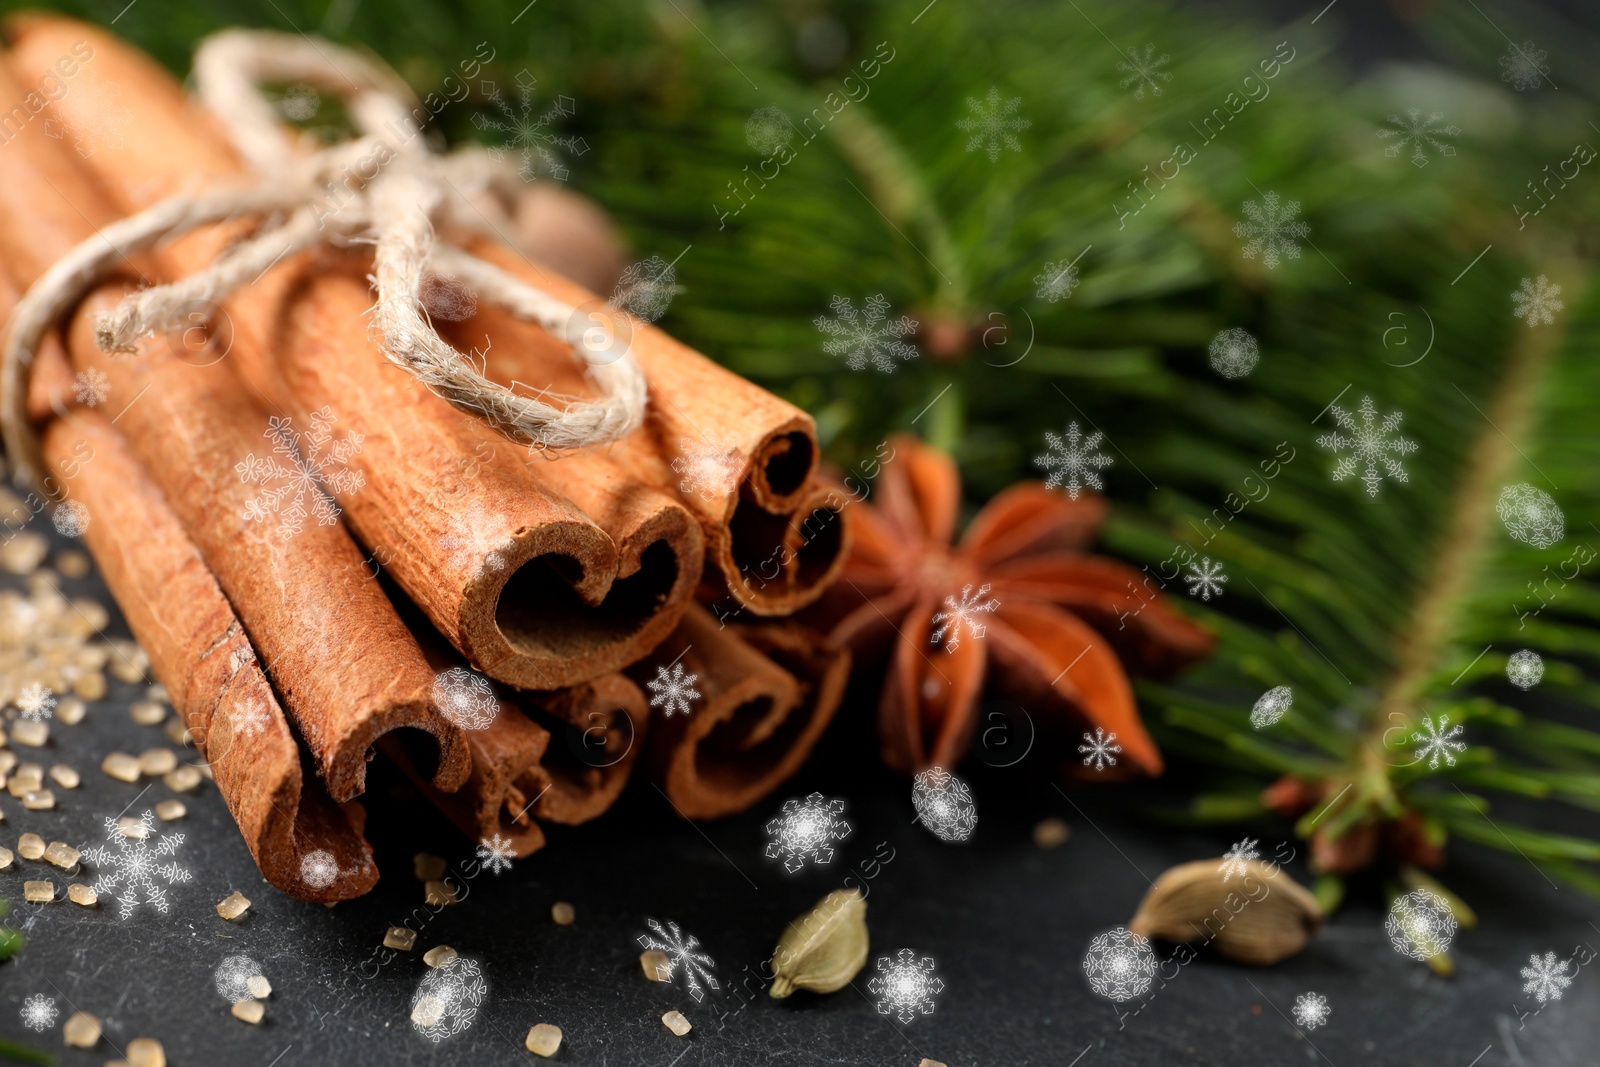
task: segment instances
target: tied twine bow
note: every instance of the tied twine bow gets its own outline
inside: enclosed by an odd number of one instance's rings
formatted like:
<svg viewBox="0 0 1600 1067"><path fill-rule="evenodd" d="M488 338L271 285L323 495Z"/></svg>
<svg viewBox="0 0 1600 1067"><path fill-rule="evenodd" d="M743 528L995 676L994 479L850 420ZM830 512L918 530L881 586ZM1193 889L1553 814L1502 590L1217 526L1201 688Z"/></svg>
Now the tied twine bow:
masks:
<svg viewBox="0 0 1600 1067"><path fill-rule="evenodd" d="M208 37L196 53L194 71L200 97L219 118L236 149L258 176L251 184L175 196L104 228L63 257L36 281L12 312L0 357L0 415L6 446L23 478L53 494L26 411L27 379L37 348L46 331L123 259L198 227L246 215L267 218L266 230L228 249L210 267L179 281L136 292L96 320L96 345L105 352L132 352L139 338L178 320L183 310L220 300L293 253L334 238L373 244L377 300L372 315L384 355L445 400L510 438L553 454L620 439L642 424L647 396L645 375L612 329L595 330L596 318L435 237L433 221L493 235L471 196L490 188L505 188L513 178L480 148L439 155L426 149L405 84L388 67L328 42L273 32L229 30ZM584 362L603 398L554 405L516 394L481 374L471 360L441 338L423 312L419 294L426 274L452 275L488 301L561 337ZM257 86L265 82L305 82L343 96L359 137L312 152L302 149L278 122L275 110Z"/></svg>

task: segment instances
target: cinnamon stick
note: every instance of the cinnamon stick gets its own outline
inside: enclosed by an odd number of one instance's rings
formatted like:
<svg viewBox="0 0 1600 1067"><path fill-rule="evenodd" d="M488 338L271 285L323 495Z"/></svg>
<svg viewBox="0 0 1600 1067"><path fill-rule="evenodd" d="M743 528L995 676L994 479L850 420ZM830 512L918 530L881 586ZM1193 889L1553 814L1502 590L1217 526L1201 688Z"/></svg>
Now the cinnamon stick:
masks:
<svg viewBox="0 0 1600 1067"><path fill-rule="evenodd" d="M182 348L154 338L130 358L109 359L95 346L92 315L111 309L139 280L131 275L102 284L81 303L65 332L68 352L78 371L103 373L122 405L118 427L234 606L334 800L346 801L364 789L366 754L381 733L408 726L433 734L439 747L436 782L448 791L465 779L469 765L460 731L427 707L433 679L422 654L367 571L362 554L339 525L306 522L297 534L248 519L257 488L242 482L237 469L251 454L271 452L267 415L246 396L226 363L195 366ZM48 137L43 123L34 121L10 141L0 159L0 248L18 284L29 284L60 256L117 216L66 151L69 144ZM0 73L0 94L11 99L22 94L17 82L36 80L53 67L64 37L66 51L92 31L53 21L54 31L27 36ZM68 129L92 129L93 93L69 93L52 105ZM236 329L231 343L237 353L259 343L248 330ZM135 269L145 279L158 276L158 257L147 257ZM79 89L105 71L84 67ZM146 129L124 143L142 144L157 132ZM137 100L138 85L124 84L123 100Z"/></svg>
<svg viewBox="0 0 1600 1067"><path fill-rule="evenodd" d="M826 642L820 635L794 622L769 622L723 627L702 607L690 608L672 637L627 673L642 685L661 667L675 662L696 677L695 688L701 694L686 715L655 713L647 758L659 787L682 817L714 819L741 811L771 792L799 768L831 720L843 696L849 672L849 653Z"/></svg>
<svg viewBox="0 0 1600 1067"><path fill-rule="evenodd" d="M700 527L673 495L624 476L604 457L570 457L556 463L530 464L520 448L448 405L388 363L368 333L368 261L331 252L312 252L285 262L226 304L237 332L262 336L267 347L235 348L229 356L243 378L300 420L325 407L337 415L339 428L363 437L362 449L348 460L363 482L357 490L333 485L335 498L358 537L457 649L487 675L523 688L546 689L588 681L635 660L670 631L698 584L704 553ZM103 188L126 211L138 210L199 180L238 178L241 168L206 121L185 104L178 84L142 55L95 29L58 19L32 18L16 23L19 55L42 64L63 41L86 35L96 50L95 68L84 76L116 83L142 136L108 148L87 161ZM213 258L223 226L173 245L173 267L193 271ZM72 114L71 94L57 106Z"/></svg>

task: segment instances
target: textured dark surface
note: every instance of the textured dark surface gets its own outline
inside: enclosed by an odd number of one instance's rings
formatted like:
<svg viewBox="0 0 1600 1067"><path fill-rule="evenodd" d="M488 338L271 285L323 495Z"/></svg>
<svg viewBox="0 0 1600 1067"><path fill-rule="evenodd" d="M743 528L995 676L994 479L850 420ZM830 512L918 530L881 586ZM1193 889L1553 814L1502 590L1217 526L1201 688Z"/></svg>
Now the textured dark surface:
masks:
<svg viewBox="0 0 1600 1067"><path fill-rule="evenodd" d="M908 788L863 760L865 704L856 703L799 779L747 815L702 827L681 823L649 783L637 780L620 806L591 826L552 831L550 846L499 876L483 871L465 882L465 901L429 919L409 856L422 849L464 862L473 849L378 766L369 799L382 879L372 895L330 909L291 901L263 884L213 787L186 798L188 818L162 828L186 835L176 858L194 877L174 888L166 915L144 905L124 921L115 909L21 903L23 879L50 876L63 896L69 877L20 858L0 882L29 943L0 973L0 1034L55 1051L63 1064L102 1064L139 1035L161 1039L171 1064L484 1063L537 1059L522 1049L528 1027L542 1020L565 1031L559 1062L605 1065L917 1064L924 1056L949 1064L1436 1064L1487 1067L1593 1063L1600 1044L1600 981L1585 967L1562 1000L1519 1022L1516 1012L1534 1007L1517 973L1530 953L1600 944L1595 904L1549 883L1524 862L1460 844L1443 878L1479 908L1482 924L1456 938L1457 977L1447 981L1389 949L1372 886L1353 886L1352 901L1302 955L1272 969L1244 969L1202 954L1125 1020L1086 987L1079 962L1092 936L1129 919L1150 879L1171 864L1221 853L1227 837L1159 827L1134 810L1161 797L1127 787L1058 790L1029 773L1039 753L1005 769L968 761L981 820L970 845L943 845L913 821ZM786 922L875 856L892 856L867 884L873 959L905 947L934 957L945 986L935 1013L903 1027L875 1011L866 991L873 964L838 994L770 1001L761 985L762 964ZM97 770L103 754L166 745L159 728L134 725L125 709L141 688L120 685L77 726L55 725L42 763L67 762L85 775L80 790L57 790L58 811L38 814L5 797L0 837L9 847L27 830L84 847L104 840L104 818L152 808L169 790L115 782ZM789 878L764 855L764 824L785 797L815 790L848 798L853 831L830 866ZM480 963L489 991L473 1027L438 1046L416 1034L408 1019L426 948L443 943ZM649 917L678 922L716 961L722 988L698 1004L681 989L644 981L635 941ZM260 1028L234 1020L212 981L219 961L238 952L254 957L275 987ZM64 1050L60 1022L80 1007L104 1018L106 1038L93 1051ZM1331 1022L1304 1038L1288 1018L1295 995L1309 990L1329 998ZM40 1035L21 1027L19 1006L35 992L57 998L58 1025ZM1031 843L1032 824L1052 813L1072 824L1071 840L1051 851ZM421 931L414 953L378 954L385 928L411 920ZM242 922L221 921L213 906L236 888L255 902ZM687 1040L671 1036L658 1017L678 1007L696 1026ZM577 924L558 928L548 914L557 899L576 905ZM93 578L66 587L107 599ZM1302 863L1291 861L1286 872L1306 881ZM1264 856L1281 839L1262 833Z"/></svg>

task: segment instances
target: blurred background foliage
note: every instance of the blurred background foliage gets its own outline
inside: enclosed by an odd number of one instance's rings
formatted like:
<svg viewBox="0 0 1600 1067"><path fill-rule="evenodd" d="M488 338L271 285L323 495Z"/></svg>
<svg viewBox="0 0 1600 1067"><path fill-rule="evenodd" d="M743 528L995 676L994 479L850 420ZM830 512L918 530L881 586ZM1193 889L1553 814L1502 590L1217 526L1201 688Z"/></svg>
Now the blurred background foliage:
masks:
<svg viewBox="0 0 1600 1067"><path fill-rule="evenodd" d="M1399 884L1414 883L1450 834L1506 849L1595 892L1600 781L1597 568L1561 565L1600 537L1600 303L1592 280L1600 188L1593 164L1533 192L1582 143L1598 145L1596 33L1547 9L1415 3L1393 17L1420 58L1352 69L1343 5L1266 20L1226 9L1115 2L786 2L407 0L140 0L114 27L182 73L197 38L233 23L298 30L369 48L395 66L420 95L455 92L451 76L487 42L496 57L433 122L444 143L505 143L490 88L516 108L518 75L537 83L531 118L566 96L575 106L549 130L588 146L563 155L570 187L602 202L627 234L635 256L674 261L680 292L661 325L683 340L814 412L830 458L844 470L870 458L886 435L910 428L957 456L972 506L1034 469L1045 433L1074 421L1105 434L1112 516L1104 548L1168 577L1165 589L1222 636L1216 657L1178 682L1141 688L1147 718L1167 750L1206 770L1190 818L1262 818L1262 787L1276 780L1316 801L1301 818L1332 904L1342 875L1380 858ZM815 319L840 295L859 307L874 294L917 321L920 356L889 373L850 370L824 351ZM1330 476L1336 458L1315 441L1366 395L1420 447L1377 495ZM1245 205L1273 193L1298 204L1310 230L1301 255L1269 270L1232 233ZM1567 515L1565 540L1541 551L1512 541L1493 513L1500 489L1521 481L1551 492ZM756 110L777 107L797 126L833 93L856 97L825 124L797 130L776 177L746 135ZM993 90L1028 124L992 160L960 126ZM1226 595L1202 605L1160 564L1185 546L1225 567ZM1231 326L1259 337L1261 361L1249 377L1225 381L1207 363L1209 340ZM1424 166L1382 134L1411 109L1441 114L1453 155L1427 145ZM1410 754L1424 715L1465 725L1466 753L1435 771ZM1541 274L1563 287L1554 324L1532 329L1511 314L1518 284ZM1542 653L1548 670L1535 700L1504 682L1506 656L1524 646ZM1249 728L1250 703L1276 685L1293 687L1293 711L1269 733ZM1209 141L1203 119L1261 86L1262 62L1277 59L1278 74ZM1503 76L1515 44L1549 69L1522 91ZM1074 261L1082 282L1056 302L1041 296L1039 278ZM1142 211L1133 190L1182 144L1195 154L1173 179L1144 186ZM1149 46L1171 80L1136 81L1122 65ZM1524 804L1515 820L1492 808L1508 795L1561 802L1578 817ZM100 4L61 3L61 10L105 22ZM1278 459L1264 498L1249 488Z"/></svg>

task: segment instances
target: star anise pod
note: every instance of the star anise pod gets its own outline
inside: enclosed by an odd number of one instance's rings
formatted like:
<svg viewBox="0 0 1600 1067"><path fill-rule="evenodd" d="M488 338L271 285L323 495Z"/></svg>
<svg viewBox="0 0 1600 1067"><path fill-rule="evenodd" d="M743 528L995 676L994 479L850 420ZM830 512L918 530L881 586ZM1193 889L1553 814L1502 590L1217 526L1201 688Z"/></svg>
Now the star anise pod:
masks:
<svg viewBox="0 0 1600 1067"><path fill-rule="evenodd" d="M1019 703L1040 728L1099 728L1115 736L1126 764L1152 775L1162 771L1162 757L1142 724L1121 657L1145 672L1167 675L1209 653L1213 636L1174 612L1138 569L1085 552L1107 512L1104 499L1087 493L1074 500L1037 482L1018 483L997 495L971 522L959 542L953 544L960 501L960 477L951 457L910 437L896 437L872 490L873 503L852 504L854 544L843 574L818 607L836 639L851 646L858 666L887 661L878 727L884 761L906 774L933 765L954 767L969 748L984 692Z"/></svg>

